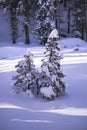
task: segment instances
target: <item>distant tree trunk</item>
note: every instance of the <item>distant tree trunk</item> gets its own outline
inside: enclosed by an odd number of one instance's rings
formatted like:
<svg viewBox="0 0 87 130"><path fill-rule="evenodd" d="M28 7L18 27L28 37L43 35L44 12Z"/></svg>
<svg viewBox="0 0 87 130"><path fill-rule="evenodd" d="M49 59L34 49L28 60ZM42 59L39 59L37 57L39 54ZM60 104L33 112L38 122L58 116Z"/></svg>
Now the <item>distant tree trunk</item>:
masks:
<svg viewBox="0 0 87 130"><path fill-rule="evenodd" d="M17 0L14 0L8 3L9 4L9 8L7 9L9 9L10 17L10 21L11 35L12 41L15 45L17 39L18 33L18 22L16 10L18 2Z"/></svg>
<svg viewBox="0 0 87 130"><path fill-rule="evenodd" d="M13 30L12 35L12 41L14 45L16 42L15 32Z"/></svg>
<svg viewBox="0 0 87 130"><path fill-rule="evenodd" d="M55 0L53 4L55 8L54 10L54 14L55 24L56 29L58 29L58 11L59 7L58 9L58 4L56 0Z"/></svg>
<svg viewBox="0 0 87 130"><path fill-rule="evenodd" d="M84 23L82 18L82 30L81 35L82 33L82 39L84 39Z"/></svg>
<svg viewBox="0 0 87 130"><path fill-rule="evenodd" d="M24 25L25 37L25 43L28 44L30 43L29 32L29 27L28 27L30 15L29 16L30 12L30 2L26 0L23 0L23 9L24 7L23 14L24 20L23 21ZM29 3L28 4L28 2L29 2Z"/></svg>
<svg viewBox="0 0 87 130"><path fill-rule="evenodd" d="M56 17L55 19L55 26L57 30L58 28L58 21Z"/></svg>
<svg viewBox="0 0 87 130"><path fill-rule="evenodd" d="M67 32L69 35L70 31L70 7L68 7L68 27Z"/></svg>
<svg viewBox="0 0 87 130"><path fill-rule="evenodd" d="M85 30L86 42L87 40L87 0L84 0L84 4L85 14Z"/></svg>
<svg viewBox="0 0 87 130"><path fill-rule="evenodd" d="M10 12L10 21L11 31L12 43L15 44L16 42L18 30L17 26L17 22L16 13L16 9L11 7Z"/></svg>
<svg viewBox="0 0 87 130"><path fill-rule="evenodd" d="M53 4L55 8L54 11L55 22L55 26L59 33L60 31L59 32L60 28L60 2L59 4L58 0L54 0Z"/></svg>
<svg viewBox="0 0 87 130"><path fill-rule="evenodd" d="M31 1L29 0L18 0L18 15L21 16L22 16L22 20L21 21L23 28L25 36L25 43L28 44L30 43L29 32L29 23L30 15L31 5Z"/></svg>
<svg viewBox="0 0 87 130"><path fill-rule="evenodd" d="M87 41L87 24L86 27L86 31L85 29L86 37L86 43Z"/></svg>
<svg viewBox="0 0 87 130"><path fill-rule="evenodd" d="M28 44L30 43L29 32L29 28L27 24L24 25L25 37L25 43Z"/></svg>
<svg viewBox="0 0 87 130"><path fill-rule="evenodd" d="M67 5L67 0L64 0L64 6L66 9Z"/></svg>

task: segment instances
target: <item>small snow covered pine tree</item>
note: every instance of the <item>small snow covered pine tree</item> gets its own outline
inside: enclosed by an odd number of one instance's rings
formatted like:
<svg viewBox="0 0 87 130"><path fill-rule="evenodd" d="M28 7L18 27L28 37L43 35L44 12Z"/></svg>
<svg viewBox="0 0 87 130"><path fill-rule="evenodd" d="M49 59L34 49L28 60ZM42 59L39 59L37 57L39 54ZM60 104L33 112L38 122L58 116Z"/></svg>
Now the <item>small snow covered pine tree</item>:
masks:
<svg viewBox="0 0 87 130"><path fill-rule="evenodd" d="M35 65L33 63L32 56L34 56L30 53L29 49L25 54L24 56L24 60L18 62L18 65L14 66L17 68L17 75L13 76L13 80L15 80L14 85L14 87L17 93L21 92L22 90L22 92L25 91L25 92L30 91L33 93L34 93L35 86L37 90L36 82L35 77L36 79L36 75L38 75L38 71L35 69Z"/></svg>
<svg viewBox="0 0 87 130"><path fill-rule="evenodd" d="M42 72L45 72L47 76L51 79L52 83L51 85L53 92L54 90L55 96L59 96L65 89L65 86L62 80L62 79L64 76L64 75L61 70L60 67L61 66L60 63L60 59L62 58L60 54L60 49L58 45L58 36L59 38L58 31L55 29L53 29L53 30L50 34L48 38L48 40L46 46L46 51L45 53L46 59L44 59L41 67L42 68Z"/></svg>

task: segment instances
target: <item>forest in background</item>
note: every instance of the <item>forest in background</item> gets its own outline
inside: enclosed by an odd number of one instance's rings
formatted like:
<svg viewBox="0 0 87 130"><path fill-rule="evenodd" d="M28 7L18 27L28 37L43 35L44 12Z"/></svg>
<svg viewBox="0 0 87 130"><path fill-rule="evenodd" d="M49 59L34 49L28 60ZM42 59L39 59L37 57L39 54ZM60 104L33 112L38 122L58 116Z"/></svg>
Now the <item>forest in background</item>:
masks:
<svg viewBox="0 0 87 130"><path fill-rule="evenodd" d="M74 37L78 37L86 41L87 41L87 1L85 0L32 0L34 1L30 0L0 0L0 8L6 16L7 15L9 19L10 31L12 42L12 43L16 43L20 32L19 31L19 23L23 29L25 37L25 43L28 44L30 43L30 37L29 33L31 33L30 27L31 25L31 19L33 19L33 28L32 32L41 44L45 44L48 37L48 36L52 30L54 28L58 29L59 34L59 38Z"/></svg>

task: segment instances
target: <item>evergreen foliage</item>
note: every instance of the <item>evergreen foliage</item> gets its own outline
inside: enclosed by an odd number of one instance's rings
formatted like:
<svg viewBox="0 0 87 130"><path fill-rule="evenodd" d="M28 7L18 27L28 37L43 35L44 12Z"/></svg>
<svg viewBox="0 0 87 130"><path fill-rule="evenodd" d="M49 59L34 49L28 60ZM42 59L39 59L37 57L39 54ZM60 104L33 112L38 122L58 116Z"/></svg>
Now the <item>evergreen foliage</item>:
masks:
<svg viewBox="0 0 87 130"><path fill-rule="evenodd" d="M55 13L55 8L53 3L54 2L50 0L46 1L48 0L44 1L42 0L38 2L38 7L39 5L37 12L36 11L35 23L34 32L36 37L39 41L41 44L45 44L47 41L48 36L52 30L55 26L55 19L54 21Z"/></svg>
<svg viewBox="0 0 87 130"><path fill-rule="evenodd" d="M9 15L8 16L10 25L11 33L10 32L11 36L12 42L15 43L17 42L18 34L20 35L18 31L18 19L20 22L24 30L25 39L25 43L28 44L30 43L30 39L29 34L30 30L29 25L30 19L33 19L34 23L33 27L34 29L33 33L34 31L35 36L39 41L41 44L45 44L50 33L53 28L56 27L57 30L58 28L60 38L63 37L79 37L87 41L87 0L32 0L0 0L0 9L3 9L3 13L4 12Z"/></svg>
<svg viewBox="0 0 87 130"><path fill-rule="evenodd" d="M46 46L46 48L45 57L46 57L43 61L43 63L41 67L42 67L42 71L45 72L48 77L50 77L51 81L52 81L51 84L53 90L56 96L58 96L65 90L65 86L63 80L62 82L62 77L63 79L64 75L61 70L60 65L61 67L60 62L61 58L62 58L60 54L60 49L58 45L58 33L56 29L54 29L49 36Z"/></svg>
<svg viewBox="0 0 87 130"><path fill-rule="evenodd" d="M62 79L64 76L60 68L60 62L61 56L59 52L60 52L60 50L58 46L58 31L55 29L54 29L49 36L48 40L47 41L46 48L46 52L44 53L46 57L42 60L43 62L41 66L41 71L38 71L33 63L32 55L29 50L25 53L24 58L24 60L20 61L17 66L16 64L17 71L17 75L13 76L14 83L14 87L17 93L31 91L31 92L33 95L37 95L49 100L53 100L54 99L61 94L65 90L65 86L62 80Z"/></svg>
<svg viewBox="0 0 87 130"><path fill-rule="evenodd" d="M26 93L27 90L31 90L33 94L34 90L33 92L35 86L36 86L35 78L35 74L36 76L38 72L36 71L35 66L35 65L33 64L32 55L29 50L25 53L24 58L24 59L25 60L19 61L18 65L14 66L17 68L17 75L13 76L13 80L16 81L14 83L14 87L17 93L22 92L20 91L25 91Z"/></svg>

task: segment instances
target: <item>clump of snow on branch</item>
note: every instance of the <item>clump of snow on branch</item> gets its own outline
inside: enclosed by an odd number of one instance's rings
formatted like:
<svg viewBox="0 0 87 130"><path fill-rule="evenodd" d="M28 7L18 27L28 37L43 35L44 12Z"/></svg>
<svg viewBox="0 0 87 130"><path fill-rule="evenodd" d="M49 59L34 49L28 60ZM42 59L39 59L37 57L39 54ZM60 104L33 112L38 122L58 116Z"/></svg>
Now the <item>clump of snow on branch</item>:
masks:
<svg viewBox="0 0 87 130"><path fill-rule="evenodd" d="M52 86L48 86L50 87L42 87L40 90L41 94L42 92L43 98L49 99L47 100L51 99L54 99L56 95L55 94L52 88Z"/></svg>
<svg viewBox="0 0 87 130"><path fill-rule="evenodd" d="M48 38L48 41L51 37L51 39L55 38L59 38L59 35L57 29L53 29L53 30L50 34Z"/></svg>

